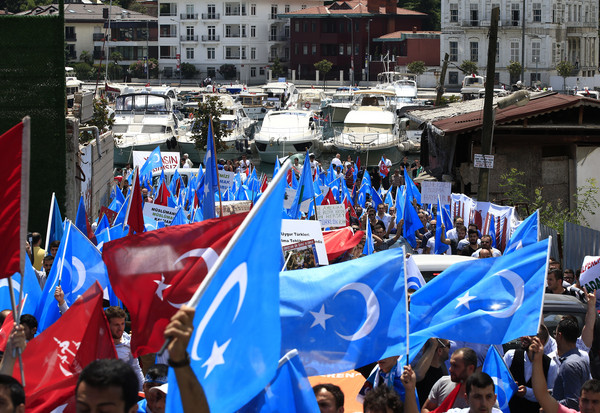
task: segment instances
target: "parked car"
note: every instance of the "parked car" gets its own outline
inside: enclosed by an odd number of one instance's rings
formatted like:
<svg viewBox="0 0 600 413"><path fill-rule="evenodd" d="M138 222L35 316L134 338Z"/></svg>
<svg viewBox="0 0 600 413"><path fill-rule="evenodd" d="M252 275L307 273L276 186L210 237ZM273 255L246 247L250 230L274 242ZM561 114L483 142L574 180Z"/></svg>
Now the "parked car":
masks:
<svg viewBox="0 0 600 413"><path fill-rule="evenodd" d="M456 263L474 260L477 259L469 256L453 255L423 254L414 254L412 256L425 281L428 282L443 271Z"/></svg>

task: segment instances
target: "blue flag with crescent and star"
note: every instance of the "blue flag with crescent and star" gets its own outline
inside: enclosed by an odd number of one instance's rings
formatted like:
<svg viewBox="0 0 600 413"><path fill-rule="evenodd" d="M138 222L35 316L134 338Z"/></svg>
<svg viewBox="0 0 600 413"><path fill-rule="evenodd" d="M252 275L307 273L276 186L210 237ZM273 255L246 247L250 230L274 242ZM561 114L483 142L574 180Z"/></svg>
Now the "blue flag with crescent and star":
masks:
<svg viewBox="0 0 600 413"><path fill-rule="evenodd" d="M281 179L271 192L263 194L253 209L256 215L249 214L247 219L252 218L245 229L246 219L234 237L243 231L205 291L196 309L193 334L188 347L192 367L204 390L211 412L233 412L242 407L267 386L276 373L280 357L281 335L279 312L279 272L283 265L283 256L281 252L281 213L283 206L285 179ZM169 368L169 396L167 400L167 412L182 412L182 407L174 371ZM232 386L228 385L232 378L241 378Z"/></svg>
<svg viewBox="0 0 600 413"><path fill-rule="evenodd" d="M93 284L98 280L103 289L107 287L108 277L106 266L103 261L100 251L71 222L67 221L64 234L42 294L36 313L38 321L38 332L42 331L56 321L60 316L54 294L56 287L60 285L65 295L65 301L69 306Z"/></svg>
<svg viewBox="0 0 600 413"><path fill-rule="evenodd" d="M547 239L523 248L508 255L495 258L481 259L454 264L412 295L410 317L411 334L486 344L501 344L522 336L537 334L541 317L549 249L549 240Z"/></svg>
<svg viewBox="0 0 600 413"><path fill-rule="evenodd" d="M154 169L159 168L163 168L163 164L162 159L160 148L158 145L152 152L140 169L139 174L140 186L150 188L152 187L152 174Z"/></svg>
<svg viewBox="0 0 600 413"><path fill-rule="evenodd" d="M384 251L354 260L317 268L280 272L280 308L282 332L282 353L296 348L308 375L337 373L363 366L389 356L402 354L400 348L405 348L407 331L406 320L406 298L403 247Z"/></svg>
<svg viewBox="0 0 600 413"><path fill-rule="evenodd" d="M299 219L301 214L300 208L302 203L307 200L313 199L315 195L311 171L311 167L308 150L306 152L303 168L300 176L300 180L298 186L292 206L290 209L290 216L294 219Z"/></svg>
<svg viewBox="0 0 600 413"><path fill-rule="evenodd" d="M504 413L511 413L509 407L509 402L511 398L518 390L518 385L514 380L506 364L494 346L490 346L487 353L482 369L482 371L490 376L494 382L495 386L495 392L497 396L497 401L500 409Z"/></svg>
<svg viewBox="0 0 600 413"><path fill-rule="evenodd" d="M27 298L23 306L22 314L35 314L36 309L42 293L35 271L27 254L26 253L24 266L25 272L25 276L23 280L19 272L12 275L12 280L14 295L17 305L19 299L20 289L23 289L22 299ZM0 280L0 308L5 309L12 309L9 286L7 277Z"/></svg>

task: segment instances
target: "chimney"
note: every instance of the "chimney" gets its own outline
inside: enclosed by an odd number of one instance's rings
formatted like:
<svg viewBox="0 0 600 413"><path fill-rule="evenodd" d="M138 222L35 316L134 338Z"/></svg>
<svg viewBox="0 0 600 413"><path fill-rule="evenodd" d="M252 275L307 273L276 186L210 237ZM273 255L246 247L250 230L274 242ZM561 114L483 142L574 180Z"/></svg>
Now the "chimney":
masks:
<svg viewBox="0 0 600 413"><path fill-rule="evenodd" d="M369 13L379 14L380 0L367 0L367 9Z"/></svg>
<svg viewBox="0 0 600 413"><path fill-rule="evenodd" d="M385 3L385 13L388 14L396 14L397 10L397 2L394 0L383 0Z"/></svg>

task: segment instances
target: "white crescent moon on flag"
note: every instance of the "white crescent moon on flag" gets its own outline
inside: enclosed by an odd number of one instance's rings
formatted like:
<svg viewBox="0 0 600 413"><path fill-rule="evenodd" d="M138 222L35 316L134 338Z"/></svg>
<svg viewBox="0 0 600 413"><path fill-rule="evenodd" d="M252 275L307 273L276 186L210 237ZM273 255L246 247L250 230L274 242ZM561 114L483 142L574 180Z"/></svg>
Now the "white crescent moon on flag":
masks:
<svg viewBox="0 0 600 413"><path fill-rule="evenodd" d="M335 299L341 292L348 291L355 291L361 294L365 300L367 316L365 321L361 327L352 335L343 335L336 331L336 334L341 338L348 341L355 341L363 338L372 332L378 321L380 314L380 306L377 297L369 286L363 283L351 283L339 289L333 298Z"/></svg>
<svg viewBox="0 0 600 413"><path fill-rule="evenodd" d="M511 305L501 310L491 311L483 311L487 314L495 318L507 318L512 316L522 304L524 299L524 280L519 275L512 271L507 269L503 269L492 276L498 276L503 278L510 282L514 290L515 295L515 299Z"/></svg>
<svg viewBox="0 0 600 413"><path fill-rule="evenodd" d="M85 282L87 275L85 266L82 261L77 258L78 257L73 256L72 259L73 266L76 270L71 272L72 280L73 282L73 273L77 273L78 280L76 287L72 291L72 293L75 293L81 289Z"/></svg>
<svg viewBox="0 0 600 413"><path fill-rule="evenodd" d="M218 258L216 251L211 248L199 248L188 251L180 256L175 262L173 266L175 266L181 261L187 258L194 257L203 258L207 267L208 272L214 264ZM178 303L173 303L167 300L168 303L173 307L178 309L188 302Z"/></svg>
<svg viewBox="0 0 600 413"><path fill-rule="evenodd" d="M501 390L504 394L504 401L503 405L499 405L500 410L504 411L508 406L508 402L504 388L504 384L502 380L496 377L492 377L492 379L497 389L496 393L498 394L500 392L497 390Z"/></svg>
<svg viewBox="0 0 600 413"><path fill-rule="evenodd" d="M18 282L13 278L12 283L13 281L13 288L17 290L18 291L22 290L21 289L20 283ZM0 288L4 287L8 287L8 282L7 278L4 278L0 280Z"/></svg>
<svg viewBox="0 0 600 413"><path fill-rule="evenodd" d="M237 309L233 317L232 324L236 319L244 300L247 287L248 278L247 271L247 265L245 261L235 268L225 281L219 290L199 324L194 336L194 339L191 354L191 358L197 361L201 359L198 353L198 346L201 338L207 325L229 292L238 284L239 294Z"/></svg>

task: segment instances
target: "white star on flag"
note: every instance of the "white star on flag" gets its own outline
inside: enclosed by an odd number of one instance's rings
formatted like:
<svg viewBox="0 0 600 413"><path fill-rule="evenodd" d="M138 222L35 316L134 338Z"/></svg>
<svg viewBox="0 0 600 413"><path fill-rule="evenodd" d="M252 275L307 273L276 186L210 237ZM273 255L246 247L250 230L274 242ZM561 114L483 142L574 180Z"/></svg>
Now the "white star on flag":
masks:
<svg viewBox="0 0 600 413"><path fill-rule="evenodd" d="M213 343L213 347L210 355L206 362L201 367L208 367L204 377L206 379L208 376L217 365L225 364L225 359L224 361L223 355L232 339L230 339L220 346L219 347L216 341Z"/></svg>
<svg viewBox="0 0 600 413"><path fill-rule="evenodd" d="M161 274L161 280L153 280L153 282L157 283L158 287L157 285L156 295L163 301L163 291L172 286L169 284L164 283L165 279L164 274Z"/></svg>
<svg viewBox="0 0 600 413"><path fill-rule="evenodd" d="M471 296L469 295L469 291L467 290L465 294L462 296L457 298L458 303L455 308L456 309L462 305L464 305L467 309L471 310L470 309L469 301L470 301L476 298L478 296Z"/></svg>
<svg viewBox="0 0 600 413"><path fill-rule="evenodd" d="M315 312L311 311L310 312L313 316L315 319L311 326L311 328L317 325L318 323L325 331L326 329L325 322L330 318L334 317L333 316L325 313L324 304L323 304L319 312Z"/></svg>

